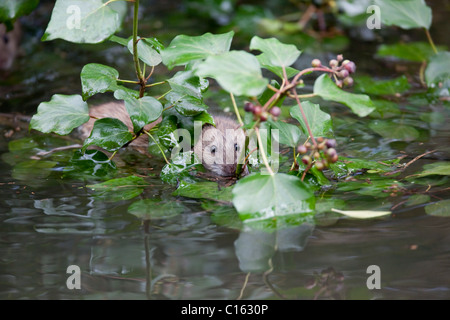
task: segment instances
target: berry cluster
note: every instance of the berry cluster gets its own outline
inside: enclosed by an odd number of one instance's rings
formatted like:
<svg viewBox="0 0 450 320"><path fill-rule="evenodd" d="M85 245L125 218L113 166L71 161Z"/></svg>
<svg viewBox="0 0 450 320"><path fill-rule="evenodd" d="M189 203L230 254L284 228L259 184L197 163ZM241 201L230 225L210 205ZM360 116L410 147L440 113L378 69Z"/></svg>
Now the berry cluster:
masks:
<svg viewBox="0 0 450 320"><path fill-rule="evenodd" d="M274 106L268 111L269 112L263 110L263 109L260 105L256 105L251 102L246 102L244 106L244 110L247 112L251 112L254 116L254 120L258 120L258 119L262 122L266 121L268 118L270 113L272 116L275 121L279 115L280 117L281 111L280 107Z"/></svg>
<svg viewBox="0 0 450 320"><path fill-rule="evenodd" d="M338 155L336 149L336 139L325 139L320 137L316 139L317 145L313 145L308 142L304 144L297 147L297 152L302 155L304 155L302 158L302 162L308 167L313 165L319 170L323 170L329 167L329 165L338 161Z"/></svg>
<svg viewBox="0 0 450 320"><path fill-rule="evenodd" d="M329 60L329 65L333 72L337 86L342 88L343 85L348 86L352 86L354 81L350 75L356 71L356 66L354 62L349 60L344 60L342 55L337 55L336 59ZM311 63L313 67L324 67L319 59L314 59Z"/></svg>

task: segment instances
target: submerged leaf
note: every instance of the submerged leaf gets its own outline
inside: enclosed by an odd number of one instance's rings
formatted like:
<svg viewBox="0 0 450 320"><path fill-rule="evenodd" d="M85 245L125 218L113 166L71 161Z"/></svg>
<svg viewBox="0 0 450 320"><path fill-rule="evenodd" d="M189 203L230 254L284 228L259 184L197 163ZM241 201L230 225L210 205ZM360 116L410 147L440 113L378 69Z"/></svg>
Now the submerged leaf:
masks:
<svg viewBox="0 0 450 320"><path fill-rule="evenodd" d="M429 215L436 216L449 217L450 215L450 200L442 200L435 203L426 206L425 208L425 212Z"/></svg>
<svg viewBox="0 0 450 320"><path fill-rule="evenodd" d="M216 182L198 182L190 184L181 183L179 187L173 194L179 196L197 199L207 199L216 201L227 202L231 202L232 196L232 187L220 188Z"/></svg>
<svg viewBox="0 0 450 320"><path fill-rule="evenodd" d="M143 200L139 200L135 202L128 207L128 212L143 220L148 220L165 219L173 217L189 210L181 203L176 201L164 202L160 200L154 199L145 199Z"/></svg>
<svg viewBox="0 0 450 320"><path fill-rule="evenodd" d="M131 199L137 196L143 192L143 188L148 185L145 180L140 177L134 176L129 176L127 177L114 179L110 180L100 183L92 185L88 185L86 186L96 192L96 196L104 199L110 201L115 201L126 200Z"/></svg>
<svg viewBox="0 0 450 320"><path fill-rule="evenodd" d="M383 137L389 139L405 141L413 141L419 138L420 134L418 130L411 126L403 124L388 120L375 120L369 123L370 130L371 129Z"/></svg>

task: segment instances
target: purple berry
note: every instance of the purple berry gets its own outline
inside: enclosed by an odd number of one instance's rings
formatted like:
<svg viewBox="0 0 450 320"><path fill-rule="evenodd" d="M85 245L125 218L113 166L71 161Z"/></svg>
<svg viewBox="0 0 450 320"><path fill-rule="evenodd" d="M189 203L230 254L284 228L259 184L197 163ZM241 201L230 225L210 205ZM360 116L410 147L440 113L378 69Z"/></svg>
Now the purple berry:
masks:
<svg viewBox="0 0 450 320"><path fill-rule="evenodd" d="M273 115L272 116L276 117L280 116L281 112L281 109L279 107L275 106L271 108L269 112Z"/></svg>
<svg viewBox="0 0 450 320"><path fill-rule="evenodd" d="M306 146L304 145L299 145L297 148L297 152L300 154L305 154L308 150Z"/></svg>
<svg viewBox="0 0 450 320"><path fill-rule="evenodd" d="M247 112L253 112L255 107L253 103L249 102L246 102L244 106L244 110Z"/></svg>
<svg viewBox="0 0 450 320"><path fill-rule="evenodd" d="M327 139L326 144L327 147L330 148L336 148L337 144L336 145L336 140L334 139Z"/></svg>
<svg viewBox="0 0 450 320"><path fill-rule="evenodd" d="M356 66L354 62L350 61L344 65L344 67L350 74L355 72L356 70Z"/></svg>
<svg viewBox="0 0 450 320"><path fill-rule="evenodd" d="M310 156L306 155L302 157L302 160L303 164L308 165L310 165L312 160Z"/></svg>

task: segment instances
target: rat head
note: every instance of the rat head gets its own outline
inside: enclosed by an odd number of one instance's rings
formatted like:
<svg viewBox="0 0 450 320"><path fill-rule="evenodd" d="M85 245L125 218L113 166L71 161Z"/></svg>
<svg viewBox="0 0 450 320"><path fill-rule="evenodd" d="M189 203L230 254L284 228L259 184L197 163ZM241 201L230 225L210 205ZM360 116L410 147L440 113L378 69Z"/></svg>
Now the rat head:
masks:
<svg viewBox="0 0 450 320"><path fill-rule="evenodd" d="M239 158L245 147L245 134L243 130L239 128L227 126L223 127L219 125L215 127L211 125L205 125L202 130L202 133L199 140L194 147L195 154L201 159L202 163L206 169L220 176L235 176ZM248 174L248 170L246 168L242 175Z"/></svg>

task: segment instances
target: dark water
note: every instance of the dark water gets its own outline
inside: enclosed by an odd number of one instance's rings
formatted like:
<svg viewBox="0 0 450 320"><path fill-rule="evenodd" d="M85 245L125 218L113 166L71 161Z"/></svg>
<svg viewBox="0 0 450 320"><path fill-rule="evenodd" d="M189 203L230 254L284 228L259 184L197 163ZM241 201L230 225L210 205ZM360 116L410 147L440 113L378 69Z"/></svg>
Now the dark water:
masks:
<svg viewBox="0 0 450 320"><path fill-rule="evenodd" d="M172 218L143 223L126 210L136 199L111 203L99 197L85 185L100 182L94 179L60 179L71 155L70 151L55 153L39 166L31 157L40 150L70 144L76 141L32 133L23 129L8 139L2 135L22 123L18 119L16 124L2 124L0 182L0 299L237 299L445 299L450 297L450 218L427 215L423 208L431 202L448 198L448 181L429 180L435 190L445 190L433 194L428 202L415 205L398 205L416 191L425 191L427 184L419 184L408 193L393 197L382 197L335 191L321 196L346 203L348 209L387 210L394 207L392 216L361 221L332 214L316 216L315 223L268 232L236 227L236 213L229 205L211 211L196 200L172 196L175 186L161 182L158 173L164 163L158 158L148 158L129 150L120 152L119 172L123 176L133 174L145 176L150 186L138 198L182 202L186 208L185 212ZM59 41L42 44L37 41L48 19L46 1L31 20L25 20L24 55L17 61L14 71L2 78L1 95L2 112L20 112L32 115L41 101L48 101L53 93L75 94L80 92L79 73L84 63L95 62L117 65L121 75L132 77L131 62L125 52L111 46L75 46ZM330 106L334 121L334 129L343 154L376 160L384 160L407 154L406 162L429 149L441 148L435 155L418 160L406 170L402 177L415 173L425 164L448 159L449 128L444 122L436 120L425 124L419 123L419 116L409 113L405 118L418 124L421 134L420 140L409 143L397 142L382 138L367 128L367 120L340 113L341 109ZM358 71L383 76L395 72L381 63L379 68L373 65L373 44L353 42L347 50L358 63ZM68 290L66 268L75 264L81 268L81 290ZM370 265L378 265L381 273L381 289L368 290L367 281L370 275L367 270ZM177 32L173 26L165 31L149 22L142 24L168 42ZM193 29L197 24L185 19L181 26L187 33L198 34L207 31L205 26ZM448 109L436 108L437 116L449 119ZM445 45L445 35L434 40ZM426 104L418 109L430 112Z"/></svg>

